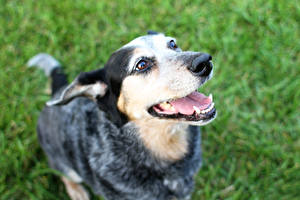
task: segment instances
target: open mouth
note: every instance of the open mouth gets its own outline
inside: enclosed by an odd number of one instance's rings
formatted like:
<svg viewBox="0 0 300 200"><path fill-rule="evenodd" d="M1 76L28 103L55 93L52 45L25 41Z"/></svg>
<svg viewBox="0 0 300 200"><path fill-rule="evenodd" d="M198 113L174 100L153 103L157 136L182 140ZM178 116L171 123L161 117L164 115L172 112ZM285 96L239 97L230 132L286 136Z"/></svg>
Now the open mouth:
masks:
<svg viewBox="0 0 300 200"><path fill-rule="evenodd" d="M162 118L177 119L182 119L188 121L208 121L214 118L216 114L216 110L214 106L212 95L206 96L203 94L196 91L184 97L173 100L166 101L158 104L154 105L147 110L151 115Z"/></svg>

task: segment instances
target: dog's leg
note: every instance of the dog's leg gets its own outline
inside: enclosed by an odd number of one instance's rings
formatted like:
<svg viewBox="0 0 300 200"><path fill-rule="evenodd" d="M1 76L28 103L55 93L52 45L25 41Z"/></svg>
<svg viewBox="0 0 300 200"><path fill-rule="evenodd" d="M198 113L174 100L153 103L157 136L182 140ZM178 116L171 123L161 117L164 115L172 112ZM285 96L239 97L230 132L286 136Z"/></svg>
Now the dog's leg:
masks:
<svg viewBox="0 0 300 200"><path fill-rule="evenodd" d="M71 199L72 200L89 200L89 196L86 190L78 183L74 182L67 178L63 176L61 178L64 183L68 194Z"/></svg>

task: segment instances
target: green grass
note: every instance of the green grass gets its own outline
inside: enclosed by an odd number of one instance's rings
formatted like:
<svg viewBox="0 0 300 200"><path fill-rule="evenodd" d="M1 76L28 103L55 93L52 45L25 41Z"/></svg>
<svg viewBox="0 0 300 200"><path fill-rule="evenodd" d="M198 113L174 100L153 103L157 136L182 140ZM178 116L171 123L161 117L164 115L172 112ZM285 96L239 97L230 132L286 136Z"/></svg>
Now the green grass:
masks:
<svg viewBox="0 0 300 200"><path fill-rule="evenodd" d="M25 64L30 57L40 52L46 52L52 54L65 65L65 69L71 80L80 72L98 68L104 64L112 52L139 35L143 35L149 29L160 31L176 37L182 49L208 52L213 55L215 67L215 76L202 90L207 94L212 91L219 113L218 118L211 124L203 128L203 152L204 164L196 179L196 185L193 200L225 199L229 200L252 199L281 199L285 200L300 199L300 42L300 5L299 1L271 0L247 0L219 1L195 0L191 2L186 0L178 1L171 0L141 1L94 1L64 0L32 1L0 0L0 170L0 200L17 199L68 199L64 188L54 171L48 168L47 161L38 143L35 129L39 113L49 97L45 90L48 81L41 71L26 68Z"/></svg>

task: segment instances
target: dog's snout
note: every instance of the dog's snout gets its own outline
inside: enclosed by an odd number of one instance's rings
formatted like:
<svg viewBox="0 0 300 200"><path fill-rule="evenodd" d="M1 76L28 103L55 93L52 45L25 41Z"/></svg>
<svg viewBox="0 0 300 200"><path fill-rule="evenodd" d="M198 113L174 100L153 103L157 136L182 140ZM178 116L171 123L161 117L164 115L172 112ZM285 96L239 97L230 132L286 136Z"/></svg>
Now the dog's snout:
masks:
<svg viewBox="0 0 300 200"><path fill-rule="evenodd" d="M213 66L211 61L212 59L211 55L204 53L194 59L192 63L188 68L192 73L198 76L208 76L212 70Z"/></svg>

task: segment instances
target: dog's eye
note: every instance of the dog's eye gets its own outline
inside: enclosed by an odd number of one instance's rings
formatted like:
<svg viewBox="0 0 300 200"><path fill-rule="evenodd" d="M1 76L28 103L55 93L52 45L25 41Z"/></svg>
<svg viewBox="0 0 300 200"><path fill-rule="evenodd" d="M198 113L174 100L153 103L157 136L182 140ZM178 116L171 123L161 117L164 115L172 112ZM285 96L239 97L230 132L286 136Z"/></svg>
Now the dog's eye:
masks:
<svg viewBox="0 0 300 200"><path fill-rule="evenodd" d="M177 45L174 40L171 40L168 45L170 47L168 48L175 49L177 48Z"/></svg>
<svg viewBox="0 0 300 200"><path fill-rule="evenodd" d="M148 61L144 60L140 60L137 64L135 70L138 71L143 71L149 68L150 67L150 63Z"/></svg>

